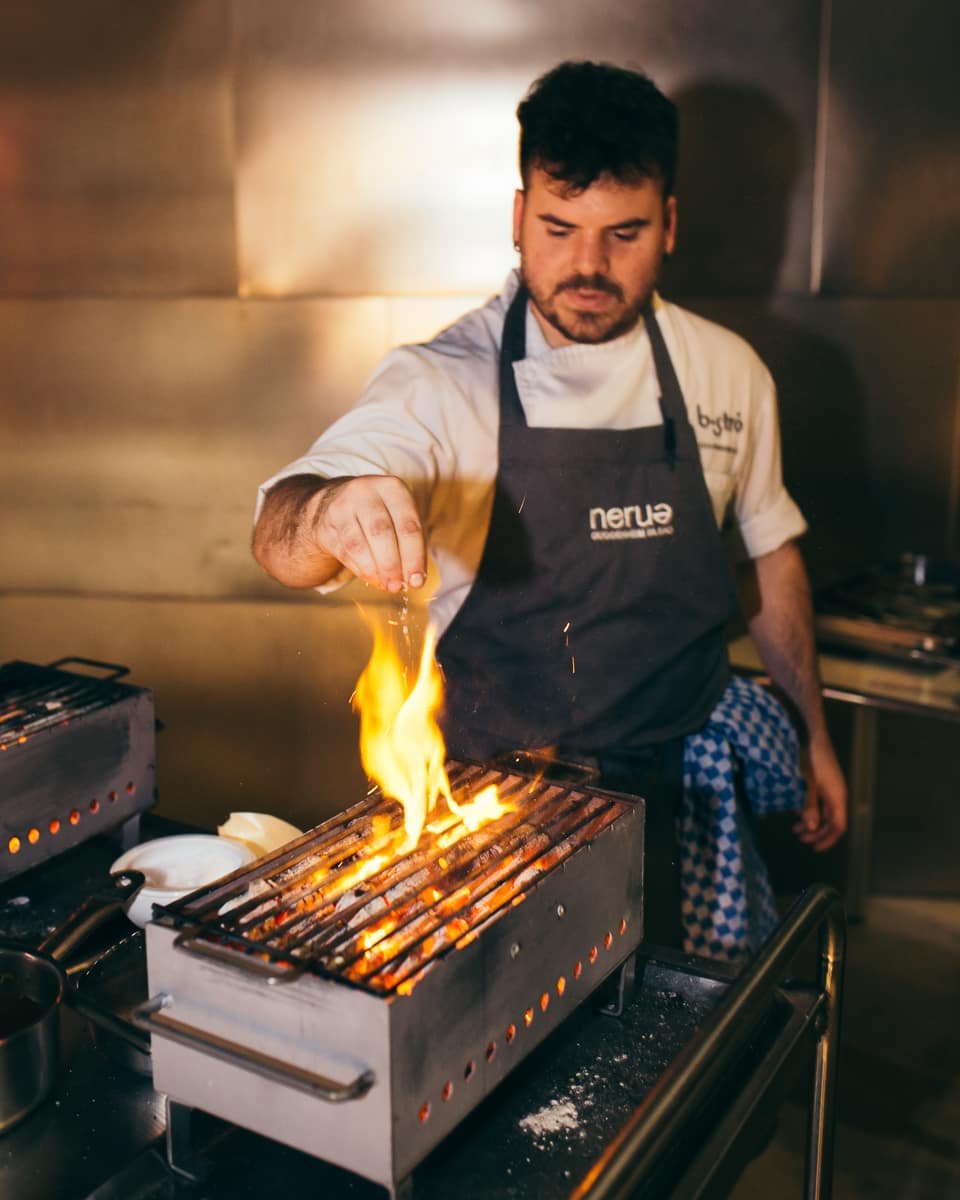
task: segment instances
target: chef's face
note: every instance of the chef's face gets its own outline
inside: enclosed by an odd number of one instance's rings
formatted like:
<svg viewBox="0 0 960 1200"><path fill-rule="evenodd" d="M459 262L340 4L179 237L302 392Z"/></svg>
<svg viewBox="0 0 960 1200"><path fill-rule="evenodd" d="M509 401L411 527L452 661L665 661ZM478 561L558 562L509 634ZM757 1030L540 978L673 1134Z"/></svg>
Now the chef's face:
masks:
<svg viewBox="0 0 960 1200"><path fill-rule="evenodd" d="M660 182L645 178L628 184L605 175L578 194L540 168L532 167L525 190L516 192L514 208L514 239L521 251L521 270L537 316L549 345L607 342L633 328L656 285L664 255L673 251L676 226L676 204L674 196L664 199Z"/></svg>

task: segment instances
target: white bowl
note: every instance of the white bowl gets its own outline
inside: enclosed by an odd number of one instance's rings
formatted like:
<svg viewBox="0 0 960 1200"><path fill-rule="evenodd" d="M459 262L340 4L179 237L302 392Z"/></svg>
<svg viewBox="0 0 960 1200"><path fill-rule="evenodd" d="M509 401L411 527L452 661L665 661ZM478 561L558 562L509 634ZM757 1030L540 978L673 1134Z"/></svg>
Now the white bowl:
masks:
<svg viewBox="0 0 960 1200"><path fill-rule="evenodd" d="M140 844L127 851L112 864L111 873L134 869L145 875L145 883L127 907L127 915L136 925L143 926L152 919L153 904L169 904L253 861L257 855L248 847L218 836L203 834L189 834L160 838Z"/></svg>

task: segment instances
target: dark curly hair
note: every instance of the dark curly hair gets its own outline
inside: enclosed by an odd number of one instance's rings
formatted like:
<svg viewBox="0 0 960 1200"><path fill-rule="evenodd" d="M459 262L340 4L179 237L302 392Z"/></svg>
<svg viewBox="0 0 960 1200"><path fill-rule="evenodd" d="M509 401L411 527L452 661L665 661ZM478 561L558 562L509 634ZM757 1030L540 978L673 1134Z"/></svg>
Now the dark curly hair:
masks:
<svg viewBox="0 0 960 1200"><path fill-rule="evenodd" d="M531 167L540 167L575 191L583 191L605 174L627 183L649 177L662 183L664 197L673 194L677 152L677 109L644 74L604 63L566 61L536 80L516 110L520 126L520 172L526 186Z"/></svg>

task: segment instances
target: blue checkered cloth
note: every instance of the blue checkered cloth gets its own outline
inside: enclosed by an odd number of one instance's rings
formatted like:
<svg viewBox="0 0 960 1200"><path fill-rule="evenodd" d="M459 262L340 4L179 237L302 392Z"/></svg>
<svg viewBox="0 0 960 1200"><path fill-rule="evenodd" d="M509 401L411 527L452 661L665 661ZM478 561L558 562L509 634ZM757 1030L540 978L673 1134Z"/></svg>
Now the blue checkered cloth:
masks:
<svg viewBox="0 0 960 1200"><path fill-rule="evenodd" d="M682 910L686 951L737 963L757 950L779 919L766 869L752 837L747 817L802 808L806 787L798 767L798 737L782 705L767 691L749 679L733 676L704 727L684 740L684 794L678 823L683 891Z"/></svg>

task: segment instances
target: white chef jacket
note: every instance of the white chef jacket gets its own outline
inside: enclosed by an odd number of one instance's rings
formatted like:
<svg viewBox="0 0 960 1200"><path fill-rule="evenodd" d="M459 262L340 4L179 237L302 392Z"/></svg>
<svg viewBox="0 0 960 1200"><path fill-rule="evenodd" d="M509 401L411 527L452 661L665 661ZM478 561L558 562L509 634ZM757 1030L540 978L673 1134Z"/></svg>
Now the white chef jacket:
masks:
<svg viewBox="0 0 960 1200"><path fill-rule="evenodd" d="M498 462L498 355L505 315L520 280L512 271L502 292L425 343L396 348L380 363L355 406L323 433L306 453L261 485L258 511L264 493L281 478L309 472L328 477L391 473L408 484L417 504L439 580L431 602L431 617L439 638L466 598L479 566L491 513ZM804 518L783 485L775 389L769 372L749 345L736 334L654 295L654 311L672 359L695 434L718 526L736 536L750 558L767 554L806 531ZM642 323L612 342L550 347L528 306L525 359L513 364L517 386L528 426L620 429L661 424L659 393L649 340ZM343 571L320 590L331 590L350 579Z"/></svg>

